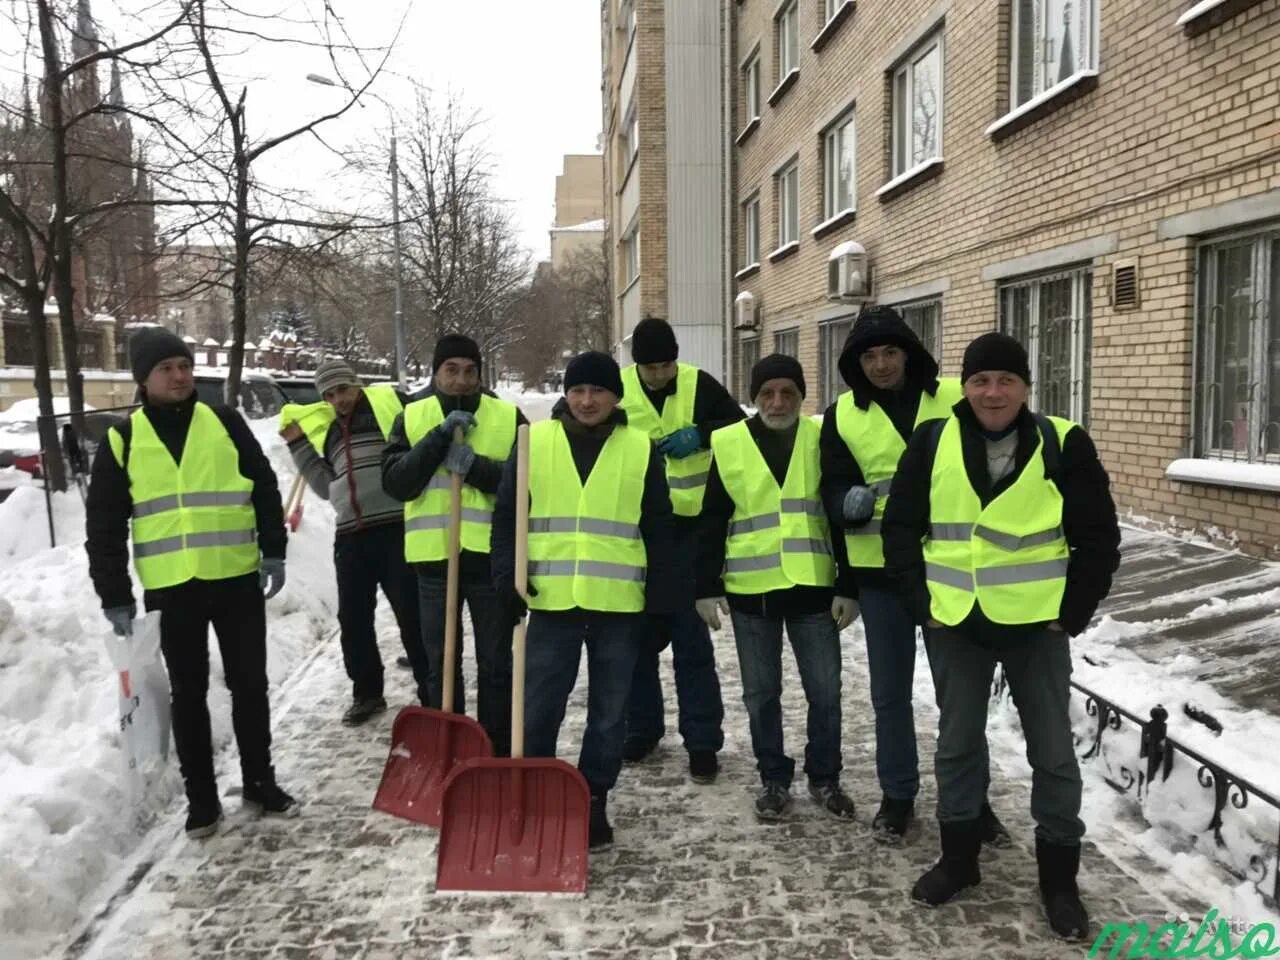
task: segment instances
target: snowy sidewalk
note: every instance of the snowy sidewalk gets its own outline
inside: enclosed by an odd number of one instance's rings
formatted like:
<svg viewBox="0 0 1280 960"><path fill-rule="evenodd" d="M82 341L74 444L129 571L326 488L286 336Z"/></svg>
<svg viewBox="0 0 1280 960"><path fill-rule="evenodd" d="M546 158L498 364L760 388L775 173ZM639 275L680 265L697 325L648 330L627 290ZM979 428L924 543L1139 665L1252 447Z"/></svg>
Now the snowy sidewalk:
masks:
<svg viewBox="0 0 1280 960"><path fill-rule="evenodd" d="M1026 764L1008 737L993 737L993 803L1018 840L1014 849L984 855L984 882L954 904L930 911L908 901L909 885L937 856L932 753L936 719L922 662L916 672L922 771L921 820L908 846L894 851L872 843L867 825L879 799L874 777L874 738L860 625L845 632L844 782L859 804L859 822L851 826L824 819L802 795L802 776L790 821L778 826L759 825L748 811L756 780L732 639L718 637L718 656L727 712L722 774L713 787L690 784L669 709L669 734L657 756L637 767L625 768L610 807L618 838L613 849L592 859L588 899L435 896L435 832L368 809L386 754L391 712L365 727L350 730L339 723L348 690L336 641L307 662L285 687L275 713L276 755L283 783L305 801L301 818L291 821L246 821L231 798L225 830L209 842L193 843L181 836L181 810L161 822L138 862L142 876L65 956L79 958L291 957L295 958L512 957L706 958L791 957L1082 957L1088 948L1050 940L1038 907ZM1143 919L1157 925L1172 911L1202 916L1208 905L1140 853L1128 839L1140 825L1090 822L1081 887L1096 924ZM804 712L798 680L788 656L785 707L788 750L802 757ZM585 708L581 681L562 736L561 756L575 759ZM389 699L394 706L409 702L408 673L391 669ZM1108 790L1086 774L1086 794Z"/></svg>

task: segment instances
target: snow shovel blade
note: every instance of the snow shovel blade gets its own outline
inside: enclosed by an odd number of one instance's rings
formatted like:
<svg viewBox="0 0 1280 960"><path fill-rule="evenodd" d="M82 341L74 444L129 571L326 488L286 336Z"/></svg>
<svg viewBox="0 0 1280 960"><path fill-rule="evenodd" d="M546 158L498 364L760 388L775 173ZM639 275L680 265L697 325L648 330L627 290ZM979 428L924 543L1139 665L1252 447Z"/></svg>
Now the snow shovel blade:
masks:
<svg viewBox="0 0 1280 960"><path fill-rule="evenodd" d="M469 759L492 756L492 746L486 731L474 720L465 716L417 706L406 706L398 712L392 728L392 744L383 775L372 805L374 809L431 826L439 826L441 821L441 802L444 784L450 772L460 763Z"/></svg>
<svg viewBox="0 0 1280 960"><path fill-rule="evenodd" d="M553 758L514 759L487 758L471 760L456 768L445 784L437 867L437 891L556 893L584 895L587 889L590 789L577 768Z"/></svg>

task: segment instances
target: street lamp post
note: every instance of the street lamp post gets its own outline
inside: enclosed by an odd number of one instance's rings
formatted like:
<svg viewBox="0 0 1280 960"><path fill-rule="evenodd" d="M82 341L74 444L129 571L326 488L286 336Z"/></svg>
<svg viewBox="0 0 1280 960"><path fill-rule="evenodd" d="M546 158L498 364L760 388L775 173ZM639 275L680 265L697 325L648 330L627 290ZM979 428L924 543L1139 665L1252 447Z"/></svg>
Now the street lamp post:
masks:
<svg viewBox="0 0 1280 960"><path fill-rule="evenodd" d="M406 347L403 316L401 234L398 176L397 140L394 113L388 104L375 94L368 94L380 100L387 109L391 122L389 175L391 179L391 190L393 225L394 304L393 323L395 346L395 361L396 377L402 390L407 390ZM307 73L306 80L324 86L335 87L339 85L324 75Z"/></svg>

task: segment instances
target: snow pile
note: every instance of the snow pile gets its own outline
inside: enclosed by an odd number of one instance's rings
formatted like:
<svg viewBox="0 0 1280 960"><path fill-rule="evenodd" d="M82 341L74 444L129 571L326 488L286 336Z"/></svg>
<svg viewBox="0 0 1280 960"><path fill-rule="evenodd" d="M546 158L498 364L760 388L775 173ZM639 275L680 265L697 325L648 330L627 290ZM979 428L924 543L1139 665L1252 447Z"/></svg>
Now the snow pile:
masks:
<svg viewBox="0 0 1280 960"><path fill-rule="evenodd" d="M39 956L86 919L82 912L100 901L103 892L119 887L121 868L152 822L182 792L175 761L136 807L129 799L119 747L117 681L103 639L108 628L89 579L83 544L83 507L76 493L55 495L56 548L50 550L43 490L20 487L0 507L0 808L6 812L0 827L0 956ZM332 514L328 506L308 495L304 524L290 539L287 585L269 602L268 671L273 691L334 627L336 596L331 554ZM215 641L211 638L210 707L216 747L231 743L230 706ZM294 472L271 421L250 424L274 463L286 494ZM220 765L222 790L239 784L234 748ZM288 757L279 757L281 782L289 783Z"/></svg>

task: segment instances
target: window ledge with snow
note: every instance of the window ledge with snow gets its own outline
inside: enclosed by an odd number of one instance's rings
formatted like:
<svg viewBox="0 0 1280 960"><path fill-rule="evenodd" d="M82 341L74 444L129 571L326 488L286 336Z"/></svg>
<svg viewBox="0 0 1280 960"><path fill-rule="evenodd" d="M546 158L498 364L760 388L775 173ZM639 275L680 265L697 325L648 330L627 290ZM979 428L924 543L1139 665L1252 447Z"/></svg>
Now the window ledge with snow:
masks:
<svg viewBox="0 0 1280 960"><path fill-rule="evenodd" d="M891 199L907 189L928 178L941 173L944 162L942 157L938 156L925 161L909 169L886 183L875 192L875 196L882 201Z"/></svg>
<svg viewBox="0 0 1280 960"><path fill-rule="evenodd" d="M856 216L856 210L852 208L846 208L820 223L811 230L811 236L818 238L840 227L853 222Z"/></svg>
<svg viewBox="0 0 1280 960"><path fill-rule="evenodd" d="M1250 463L1236 461L1190 458L1172 461L1166 469L1166 477L1170 480L1181 482L1230 487L1280 493L1280 464Z"/></svg>
<svg viewBox="0 0 1280 960"><path fill-rule="evenodd" d="M746 279L759 271L761 266L759 261L755 261L739 269L735 274L735 279L740 280Z"/></svg>
<svg viewBox="0 0 1280 960"><path fill-rule="evenodd" d="M1188 36L1195 36L1203 33L1224 22L1243 10L1261 1L1259 0L1200 0L1181 15L1176 22L1176 26L1181 27Z"/></svg>
<svg viewBox="0 0 1280 960"><path fill-rule="evenodd" d="M737 136L734 143L740 147L760 125L762 119L758 116L754 116Z"/></svg>
<svg viewBox="0 0 1280 960"><path fill-rule="evenodd" d="M986 128L985 134L998 142L1034 123L1042 117L1095 89L1097 85L1098 71L1085 68L1042 92L1004 115Z"/></svg>
<svg viewBox="0 0 1280 960"><path fill-rule="evenodd" d="M768 96L767 101L770 106L776 106L789 89L798 81L800 72L798 67L790 70L779 82L772 92Z"/></svg>
<svg viewBox="0 0 1280 960"><path fill-rule="evenodd" d="M768 255L768 259L771 263L775 263L796 252L799 248L799 240L793 240L779 247Z"/></svg>
<svg viewBox="0 0 1280 960"><path fill-rule="evenodd" d="M640 275L638 274L633 278L626 282L622 289L616 297L620 300L640 281Z"/></svg>
<svg viewBox="0 0 1280 960"><path fill-rule="evenodd" d="M844 0L821 29L810 44L810 48L816 53L820 51L837 31L841 25L853 13L855 6L854 0Z"/></svg>

